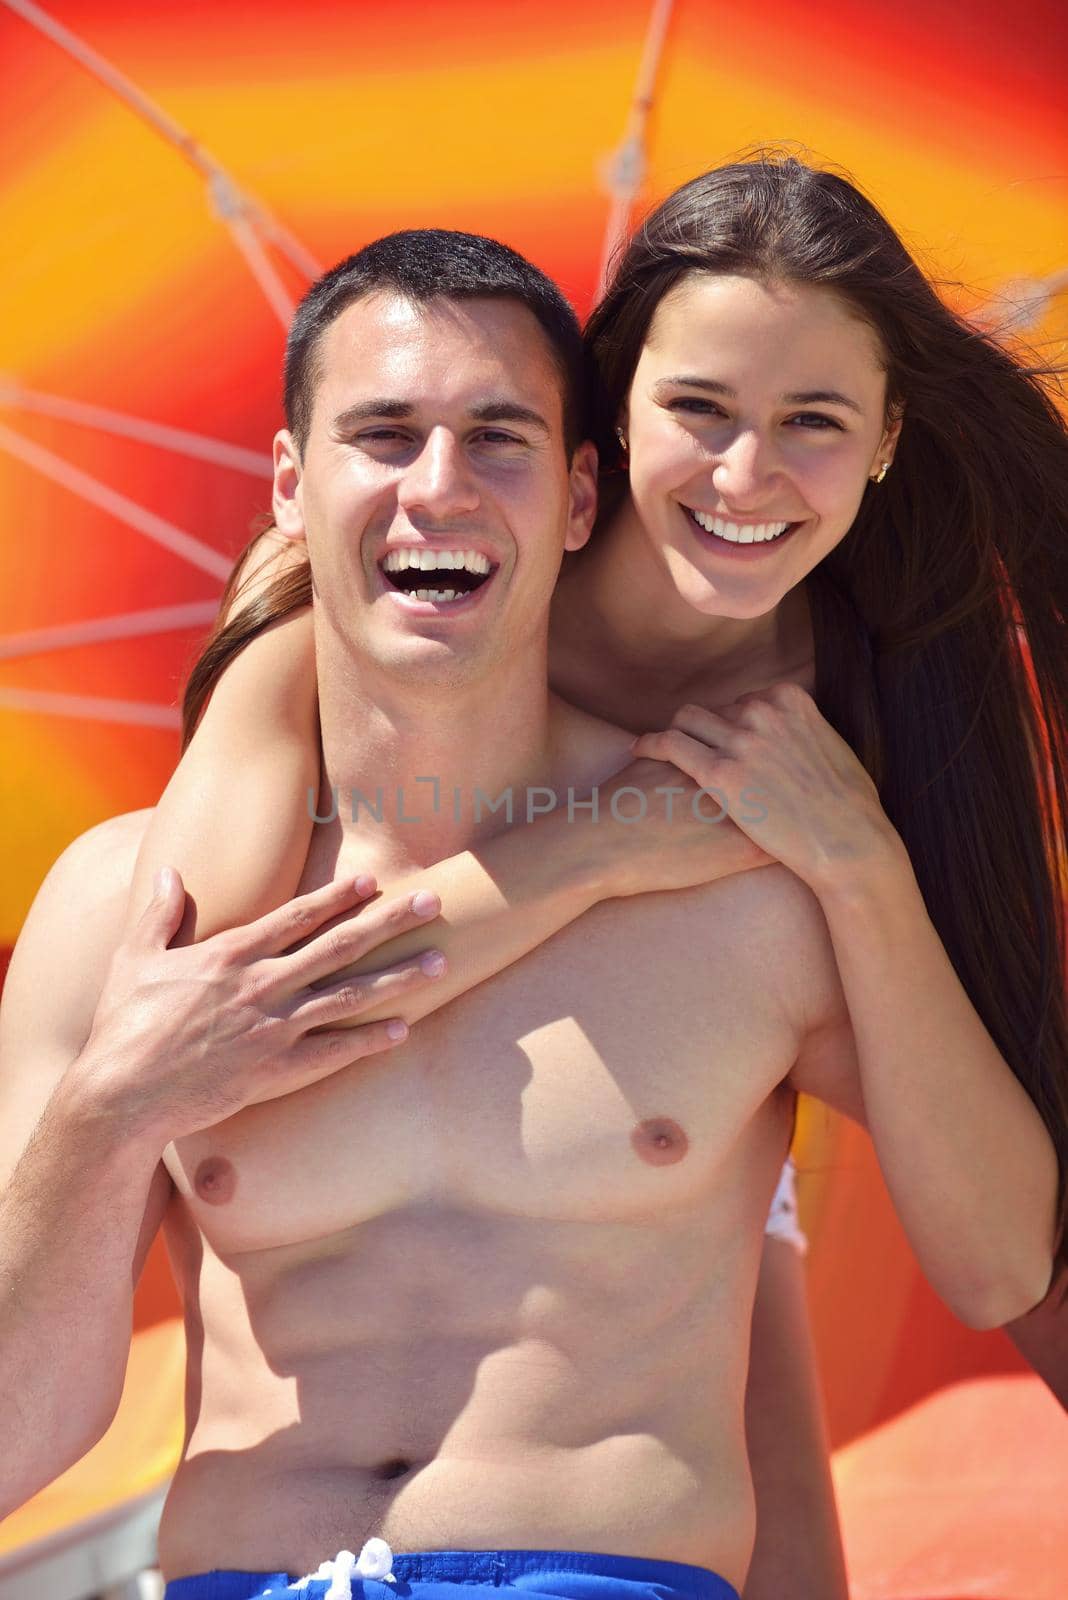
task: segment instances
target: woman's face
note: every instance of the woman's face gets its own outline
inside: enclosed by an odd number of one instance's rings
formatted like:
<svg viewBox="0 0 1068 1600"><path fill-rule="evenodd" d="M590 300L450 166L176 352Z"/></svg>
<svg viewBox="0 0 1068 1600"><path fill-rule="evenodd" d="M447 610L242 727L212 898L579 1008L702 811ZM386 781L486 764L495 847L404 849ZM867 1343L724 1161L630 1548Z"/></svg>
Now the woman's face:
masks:
<svg viewBox="0 0 1068 1600"><path fill-rule="evenodd" d="M631 491L643 532L680 596L697 610L723 617L754 618L771 611L846 535L871 478L893 455L900 424L885 424L886 383L879 338L831 289L791 283L767 283L745 276L691 274L666 295L657 309L633 379L622 429L628 440Z"/></svg>

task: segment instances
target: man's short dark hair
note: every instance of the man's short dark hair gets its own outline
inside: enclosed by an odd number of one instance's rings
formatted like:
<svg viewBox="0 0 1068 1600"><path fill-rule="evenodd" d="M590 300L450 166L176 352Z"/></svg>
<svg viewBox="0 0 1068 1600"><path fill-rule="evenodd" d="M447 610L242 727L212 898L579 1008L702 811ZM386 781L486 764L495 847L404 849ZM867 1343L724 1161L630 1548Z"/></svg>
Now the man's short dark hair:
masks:
<svg viewBox="0 0 1068 1600"><path fill-rule="evenodd" d="M438 299L457 301L480 298L512 299L528 308L542 327L562 381L564 442L569 456L588 433L586 363L580 327L573 308L550 278L508 246L484 236L442 229L415 229L396 232L375 240L328 271L307 292L295 312L287 340L284 371L284 407L287 425L302 453L309 435L315 388L320 376L319 349L325 329L352 303L379 290L391 291L420 306Z"/></svg>

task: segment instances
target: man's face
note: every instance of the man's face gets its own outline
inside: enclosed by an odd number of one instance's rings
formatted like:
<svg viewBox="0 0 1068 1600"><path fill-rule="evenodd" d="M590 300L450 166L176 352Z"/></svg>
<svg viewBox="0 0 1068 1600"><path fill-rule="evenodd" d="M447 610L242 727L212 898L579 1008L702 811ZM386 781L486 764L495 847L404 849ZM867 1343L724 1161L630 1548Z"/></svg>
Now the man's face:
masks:
<svg viewBox="0 0 1068 1600"><path fill-rule="evenodd" d="M458 685L475 679L546 633L549 602L564 549L578 548L588 536L594 509L594 457L585 446L569 467L563 439L561 380L542 328L522 303L504 298L416 304L384 291L350 304L322 336L309 437L301 460L288 432L275 438L275 515L282 531L307 540L319 621L359 660L432 683Z"/></svg>

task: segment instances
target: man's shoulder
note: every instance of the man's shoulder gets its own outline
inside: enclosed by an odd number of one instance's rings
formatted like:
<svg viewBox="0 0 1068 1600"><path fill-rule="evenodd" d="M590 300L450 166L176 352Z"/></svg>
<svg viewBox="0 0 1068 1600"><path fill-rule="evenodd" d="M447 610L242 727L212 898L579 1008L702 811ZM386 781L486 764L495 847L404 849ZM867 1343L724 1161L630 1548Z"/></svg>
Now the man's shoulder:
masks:
<svg viewBox="0 0 1068 1600"><path fill-rule="evenodd" d="M64 849L43 881L19 935L4 984L0 1020L0 1186L6 1183L51 1092L87 1039L107 967L123 930L130 879L149 811L117 816L86 831Z"/></svg>
<svg viewBox="0 0 1068 1600"><path fill-rule="evenodd" d="M735 950L746 961L773 957L783 966L805 967L807 961L830 948L826 922L815 894L785 866L774 864L728 874L706 884L636 895L610 902L621 918L651 925L661 922L685 928L695 950ZM656 907L655 920L648 915Z"/></svg>
<svg viewBox="0 0 1068 1600"><path fill-rule="evenodd" d="M49 875L75 873L96 869L107 872L133 866L142 839L153 809L145 808L112 817L92 826L72 841L56 860Z"/></svg>
<svg viewBox="0 0 1068 1600"><path fill-rule="evenodd" d="M827 928L817 897L795 873L779 863L772 864L734 873L698 887L694 892L697 904L708 904L725 909L728 904L735 915L761 918L765 926L794 933L807 931L815 934Z"/></svg>
<svg viewBox="0 0 1068 1600"><path fill-rule="evenodd" d="M572 787L578 790L592 788L616 775L629 759L632 734L599 716L564 701L554 693L550 700L550 715L557 770L552 776L557 789Z"/></svg>
<svg viewBox="0 0 1068 1600"><path fill-rule="evenodd" d="M60 931L63 939L81 947L106 931L121 927L135 861L153 810L126 811L79 833L53 863L37 893L19 944L36 935Z"/></svg>
<svg viewBox="0 0 1068 1600"><path fill-rule="evenodd" d="M695 947L734 951L738 965L750 973L774 974L774 984L779 997L792 1015L808 1024L838 1014L841 1008L841 991L828 926L817 895L789 869L778 863L738 873L682 893L687 898Z"/></svg>

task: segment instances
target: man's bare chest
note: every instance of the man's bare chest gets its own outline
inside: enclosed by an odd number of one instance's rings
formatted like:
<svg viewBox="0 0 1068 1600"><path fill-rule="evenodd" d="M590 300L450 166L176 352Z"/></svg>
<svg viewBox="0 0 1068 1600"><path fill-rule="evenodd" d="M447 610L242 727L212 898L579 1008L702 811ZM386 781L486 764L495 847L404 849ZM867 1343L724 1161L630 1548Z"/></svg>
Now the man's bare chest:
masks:
<svg viewBox="0 0 1068 1600"><path fill-rule="evenodd" d="M798 1041L767 975L774 944L749 889L730 880L709 888L601 904L519 963L420 1022L403 1048L356 1063L294 1095L252 1106L225 1122L169 1147L164 1159L194 1220L218 1254L321 1240L402 1207L432 1204L551 1221L635 1221L668 1208L695 1206L716 1188L740 1138L791 1066Z"/></svg>

